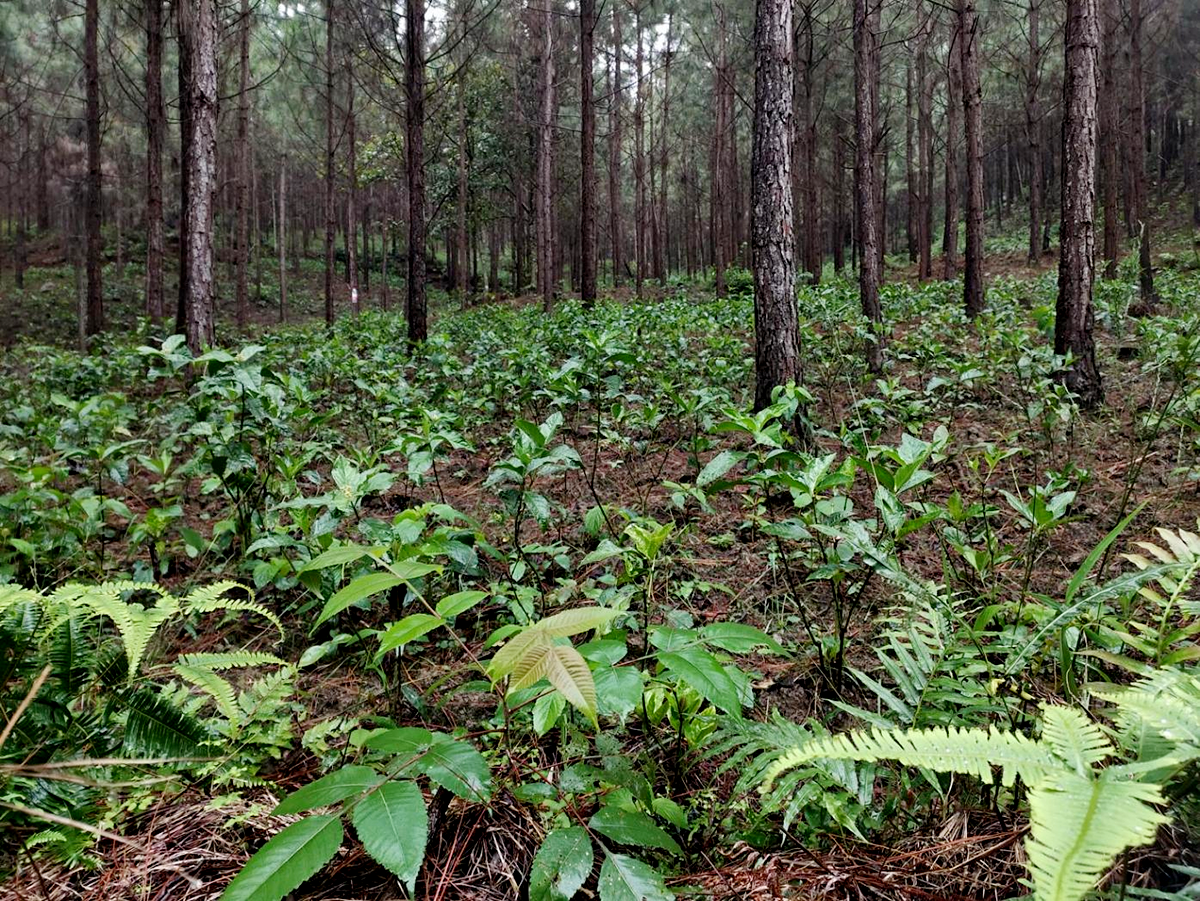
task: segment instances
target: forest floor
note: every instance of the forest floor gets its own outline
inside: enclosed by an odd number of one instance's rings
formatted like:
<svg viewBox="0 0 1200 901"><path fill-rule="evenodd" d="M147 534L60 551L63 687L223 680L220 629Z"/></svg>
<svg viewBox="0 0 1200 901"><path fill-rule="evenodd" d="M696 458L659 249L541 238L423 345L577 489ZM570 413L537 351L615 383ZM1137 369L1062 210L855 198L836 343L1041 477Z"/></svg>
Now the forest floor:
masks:
<svg viewBox="0 0 1200 901"><path fill-rule="evenodd" d="M497 300L460 313L443 294L432 344L417 361L405 357L399 317L371 314L326 334L305 322L320 316L318 273L306 260L293 289L296 325L268 328L274 309L259 303L249 336L263 348L187 388L177 370L135 348L152 337L137 325L138 271L131 265L108 281L113 336L91 360L30 343L71 344L71 271L61 266L31 269L20 307L6 302L0 332L13 345L0 369L0 511L6 516L0 573L27 586L148 577L180 592L227 577L248 583L286 625L282 644L232 621L216 632L180 626L155 643L152 684L179 695L164 666L183 652L218 651L241 639L290 663L291 693L260 716L285 723L283 737L257 721L242 736L234 775L130 767L137 778L165 777L166 788L107 789L63 808L96 817L106 836L79 847L20 822L12 833L29 845L70 847L65 859L21 853L0 899L215 899L263 840L297 818L270 815L277 801L352 755L351 730L372 724L417 725L479 737L496 727L495 694L478 686L461 650L480 658L492 629L570 601L647 606L649 623L695 632L726 622L751 624L788 650L777 656L749 648L733 657L754 688L748 716L853 727L849 706L887 713L883 699L854 670L888 681L879 650L935 596L970 619L994 608L1008 631L988 633L996 648L1037 641L1076 572L1127 513L1140 513L1087 579L1098 586L1128 567L1117 554L1159 528L1194 529L1200 519L1200 383L1194 355L1200 279L1169 252L1160 258L1161 317L1127 318L1136 290L1128 276L1098 289L1099 354L1108 400L1099 412L1079 411L1052 379L1053 259L1031 268L1018 250L988 256L990 314L971 326L958 314L954 284L919 285L904 262L891 266L884 301L889 316L888 371L876 381L864 374L854 285L837 279L802 293L814 459L847 477L812 491L754 480L779 433L736 417L752 386L747 280L733 278L729 302L712 303L704 285L678 285L643 303L627 297L586 314L571 303L549 318L521 299ZM650 853L679 895L716 898L1007 898L1023 891L1025 828L1012 800L881 774L874 790L833 792L782 830L695 739L634 714L602 717L603 729L661 797L686 810L686 826L670 821L682 853ZM470 560L436 557L450 577L441 589L483 588L491 600L453 623L464 644L433 638L403 657L398 685L355 644L388 617L366 604L310 628L331 583L298 579L297 568L337 538L370 542L417 510L429 536L442 535L437 504L452 507L474 533ZM505 770L554 773L605 756L564 719L556 730L525 730L507 747L491 746L499 788L489 804L439 801L416 897L490 899L526 897L531 858L559 808L532 803ZM1030 660L980 691L1011 723L1101 671L1079 657L1064 672L1049 640ZM295 896L324 901L403 897L395 879L352 840ZM1124 857L1121 875L1136 887L1177 888L1171 864L1198 865L1195 820L1182 819L1152 846ZM519 421L549 423L562 420L535 455L566 444L577 462L524 477L517 495L495 473L521 454ZM637 563L626 526L671 527L660 557ZM917 459L918 485L880 502L880 472ZM831 544L779 528L804 520L819 495ZM599 802L586 790L561 791L559 801L584 815ZM232 461L247 454L245 492L232 491ZM362 489L348 506L329 499L350 482ZM716 713L698 697L687 727ZM194 700L189 711L216 724L217 711ZM384 475L372 491L344 473ZM655 654L631 622L630 646ZM238 532L242 506L253 507L245 535ZM885 525L898 508L911 529ZM74 752L95 754L108 745L85 742ZM236 686L254 694L254 672Z"/></svg>

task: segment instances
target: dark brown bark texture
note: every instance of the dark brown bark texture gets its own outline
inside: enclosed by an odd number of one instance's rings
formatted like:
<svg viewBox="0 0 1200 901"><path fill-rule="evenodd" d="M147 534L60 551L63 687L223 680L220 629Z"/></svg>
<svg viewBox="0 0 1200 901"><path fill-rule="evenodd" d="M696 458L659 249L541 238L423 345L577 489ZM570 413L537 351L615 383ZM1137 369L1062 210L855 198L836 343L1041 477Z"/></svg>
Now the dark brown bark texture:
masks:
<svg viewBox="0 0 1200 901"><path fill-rule="evenodd" d="M195 353L214 341L214 207L216 187L217 93L217 69L216 60L217 24L214 0L191 0L181 5L183 33L188 47L187 93L190 112L190 140L187 221L187 257L186 336L189 348Z"/></svg>
<svg viewBox="0 0 1200 901"><path fill-rule="evenodd" d="M104 315L102 281L102 249L100 92L98 60L98 0L87 0L85 11L84 66L85 71L87 168L85 201L86 247L86 335L96 335L104 329Z"/></svg>
<svg viewBox="0 0 1200 901"><path fill-rule="evenodd" d="M859 288L863 315L868 319L872 332L867 342L866 357L869 370L873 373L880 373L883 367L882 336L882 312L880 302L881 262L878 218L877 214L875 154L877 79L879 12L878 0L854 0L853 37L855 51L856 203L859 240Z"/></svg>
<svg viewBox="0 0 1200 901"><path fill-rule="evenodd" d="M792 0L758 0L755 24L755 88L752 166L752 225L751 234L755 299L755 411L770 405L773 388L801 381L798 315L795 291L795 242L792 187Z"/></svg>
<svg viewBox="0 0 1200 901"><path fill-rule="evenodd" d="M1063 96L1061 225L1058 297L1056 305L1055 354L1070 354L1074 360L1064 373L1064 382L1087 408L1102 403L1103 392L1094 349L1092 293L1095 275L1095 235L1094 220L1097 132L1097 88L1099 64L1099 37L1097 0L1068 0L1065 30L1065 60Z"/></svg>
<svg viewBox="0 0 1200 901"><path fill-rule="evenodd" d="M162 0L145 0L145 18L147 59L146 66L147 186L147 208L146 312L156 323L164 317L163 266L164 258L164 227L163 220L162 163L165 123L165 115L162 88L162 53L163 41Z"/></svg>
<svg viewBox="0 0 1200 901"><path fill-rule="evenodd" d="M581 298L585 307L594 304L596 297L596 219L595 202L596 186L595 163L595 114L593 92L594 36L596 18L595 11L595 0L580 0L580 34L581 50L580 59L582 124L581 129L581 261L582 265Z"/></svg>
<svg viewBox="0 0 1200 901"><path fill-rule="evenodd" d="M409 227L406 311L408 326L408 343L412 346L425 341L428 337L425 258L426 228L424 163L425 71L424 28L425 0L406 0L407 25L405 43L406 139L406 170L409 206L408 211Z"/></svg>
<svg viewBox="0 0 1200 901"><path fill-rule="evenodd" d="M964 259L964 304L968 317L974 317L984 310L983 259L984 191L982 128L982 96L979 55L979 29L974 0L959 0L958 10L961 54L967 175L966 232Z"/></svg>

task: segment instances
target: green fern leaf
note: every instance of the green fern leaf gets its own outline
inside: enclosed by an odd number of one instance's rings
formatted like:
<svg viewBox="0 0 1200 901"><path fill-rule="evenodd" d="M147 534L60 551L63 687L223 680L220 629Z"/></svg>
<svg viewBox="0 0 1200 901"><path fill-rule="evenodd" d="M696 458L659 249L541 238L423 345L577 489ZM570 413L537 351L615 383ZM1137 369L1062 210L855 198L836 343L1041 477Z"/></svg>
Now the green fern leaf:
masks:
<svg viewBox="0 0 1200 901"><path fill-rule="evenodd" d="M180 678L203 691L210 696L223 716L232 724L236 725L242 721L241 713L237 703L235 691L230 683L210 669L202 667L183 664L176 664L172 669Z"/></svg>
<svg viewBox="0 0 1200 901"><path fill-rule="evenodd" d="M182 609L189 615L216 611L253 613L269 621L276 629L281 640L285 634L282 623L274 613L264 606L252 600L253 594L250 589L239 583L231 581L224 581L192 591L182 602ZM227 593L234 590L245 592L247 599L224 597Z"/></svg>
<svg viewBox="0 0 1200 901"><path fill-rule="evenodd" d="M1097 725L1089 721L1083 713L1074 709L1058 705L1042 705L1042 740L1051 751L1082 776L1088 776L1094 764L1099 763L1114 753L1114 748Z"/></svg>
<svg viewBox="0 0 1200 901"><path fill-rule="evenodd" d="M1128 848L1153 842L1158 827L1169 820L1151 806L1164 802L1158 786L1106 778L1105 774L1095 778L1061 770L1048 777L1030 790L1031 830L1026 849L1037 901L1078 901L1093 889L1117 856Z"/></svg>
<svg viewBox="0 0 1200 901"><path fill-rule="evenodd" d="M133 753L148 756L186 757L196 756L203 742L210 738L209 732L203 725L148 688L136 688L119 694L119 698L128 709L124 745Z"/></svg>
<svg viewBox="0 0 1200 901"><path fill-rule="evenodd" d="M1002 784L1009 787L1018 776L1028 785L1036 784L1048 769L1058 766L1053 756L1036 742L1023 735L990 729L948 727L914 730L888 730L878 729L817 739L781 755L767 771L760 791L768 793L774 780L787 771L808 762L825 759L867 761L894 760L904 765L972 775L989 784L993 782L993 767L1000 767Z"/></svg>
<svg viewBox="0 0 1200 901"><path fill-rule="evenodd" d="M287 662L274 655L264 652L239 650L230 652L181 654L178 661L189 666L200 667L213 670L221 670L239 668L254 668L270 666L285 666Z"/></svg>

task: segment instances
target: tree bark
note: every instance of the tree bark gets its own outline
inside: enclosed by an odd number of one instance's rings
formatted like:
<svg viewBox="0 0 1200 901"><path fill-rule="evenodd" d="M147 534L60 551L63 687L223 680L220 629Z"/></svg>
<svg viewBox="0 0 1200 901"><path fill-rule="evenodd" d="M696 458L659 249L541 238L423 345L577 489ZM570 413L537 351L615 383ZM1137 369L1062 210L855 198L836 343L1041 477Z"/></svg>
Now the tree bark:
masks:
<svg viewBox="0 0 1200 901"><path fill-rule="evenodd" d="M358 287L358 219L356 211L357 201L356 118L354 105L355 101L355 89L353 68L347 65L347 102L346 127L348 142L347 203L346 207L345 246L347 257L347 277L352 313L356 316L360 315L361 309Z"/></svg>
<svg viewBox="0 0 1200 901"><path fill-rule="evenodd" d="M623 54L620 11L621 3L614 2L612 8L612 44L613 58L610 91L608 159L609 165L608 185L609 199L609 226L611 249L612 282L614 287L620 286L622 279L622 218L621 187L622 119L621 108L623 92L621 64Z"/></svg>
<svg viewBox="0 0 1200 901"><path fill-rule="evenodd" d="M918 155L918 278L922 281L932 278L933 148L932 95L932 80L929 70L929 44L932 34L933 13L930 4L919 1L919 30L916 61L916 74L918 98L917 131Z"/></svg>
<svg viewBox="0 0 1200 901"><path fill-rule="evenodd" d="M752 252L755 295L755 412L770 405L775 387L801 383L800 343L795 283L795 240L792 187L793 79L792 0L757 0L755 24L755 90L752 165Z"/></svg>
<svg viewBox="0 0 1200 901"><path fill-rule="evenodd" d="M957 275L957 253L960 213L958 160L959 140L959 116L962 106L961 31L958 15L953 18L947 62L947 98L945 118L945 135L944 220L942 245L943 255L943 279L952 281Z"/></svg>
<svg viewBox="0 0 1200 901"><path fill-rule="evenodd" d="M876 57L878 53L879 0L854 0L853 23L856 140L855 155L857 221L859 232L859 288L863 315L868 319L871 333L866 346L867 366L872 373L881 373L883 366L882 339L882 315L879 293L881 279L876 192L875 149L877 91L873 82L877 75Z"/></svg>
<svg viewBox="0 0 1200 901"><path fill-rule="evenodd" d="M912 63L906 62L905 71L905 163L906 185L906 245L910 263L917 263L919 254L918 247L919 192L917 164L915 148L915 93Z"/></svg>
<svg viewBox="0 0 1200 901"><path fill-rule="evenodd" d="M162 88L162 0L145 0L145 17L147 59L145 72L147 148L147 207L146 312L156 324L164 317L163 264L164 260L164 237L162 179L162 157L164 140L165 116Z"/></svg>
<svg viewBox="0 0 1200 901"><path fill-rule="evenodd" d="M595 0L581 0L580 9L580 82L582 119L581 128L581 262L582 266L581 301L586 308L595 304L597 290L596 231L595 197L596 191L595 156L595 114L593 94L594 34L596 21Z"/></svg>
<svg viewBox="0 0 1200 901"><path fill-rule="evenodd" d="M1151 231L1150 216L1147 202L1144 69L1141 43L1145 17L1143 13L1141 0L1129 0L1129 70L1130 114L1130 176L1132 180L1131 205L1131 222L1136 226L1139 239L1139 286L1141 298L1138 305L1144 313L1154 310L1158 300L1154 285L1151 251Z"/></svg>
<svg viewBox="0 0 1200 901"><path fill-rule="evenodd" d="M553 149L555 104L554 99L554 52L553 35L554 25L552 0L543 0L543 11L541 24L540 85L540 106L538 136L537 175L538 205L537 228L538 285L542 298L544 312L550 313L553 309L555 275L554 252L553 180L554 176Z"/></svg>
<svg viewBox="0 0 1200 901"><path fill-rule="evenodd" d="M286 153L281 156L279 175L277 225L276 236L279 272L279 284L280 288L279 305L279 319L281 323L286 321L287 315L287 281L286 258L286 180L287 158Z"/></svg>
<svg viewBox="0 0 1200 901"><path fill-rule="evenodd" d="M667 15L666 42L662 63L663 77L661 108L661 118L659 124L659 184L656 219L658 240L655 264L656 276L661 284L665 284L669 267L670 232L668 212L669 180L668 133L670 102L670 75L672 55L672 36L673 16L669 11Z"/></svg>
<svg viewBox="0 0 1200 901"><path fill-rule="evenodd" d="M468 230L467 219L469 194L468 139L466 104L466 79L468 55L466 51L466 11L465 6L460 9L458 61L456 72L457 161L456 236L457 253L456 268L457 279L455 286L459 294L460 302L465 308L469 292Z"/></svg>
<svg viewBox="0 0 1200 901"><path fill-rule="evenodd" d="M324 202L325 236L324 308L326 327L332 327L335 318L334 309L334 277L335 263L334 246L337 224L334 198L335 184L334 84L334 0L326 0L325 97L325 129L326 135Z"/></svg>
<svg viewBox="0 0 1200 901"><path fill-rule="evenodd" d="M636 50L635 64L636 72L636 88L634 118L635 146L634 167L635 189L635 255L636 259L635 284L637 297L641 299L647 263L646 181L645 126L646 86L644 75L644 38L640 2L635 12Z"/></svg>
<svg viewBox="0 0 1200 901"><path fill-rule="evenodd" d="M1068 0L1065 30L1065 60L1063 98L1061 219L1059 276L1055 332L1055 354L1072 356L1072 362L1064 374L1064 381L1084 407L1094 407L1103 401L1101 378L1094 355L1092 292L1095 274L1095 247L1094 220L1097 129L1097 98L1099 30L1096 0Z"/></svg>
<svg viewBox="0 0 1200 901"><path fill-rule="evenodd" d="M799 109L795 115L799 157L793 159L793 204L802 209L803 265L810 284L820 284L822 263L822 231L817 164L817 122L814 107L816 59L814 53L814 3L802 3L802 19L799 42L800 57L797 61Z"/></svg>
<svg viewBox="0 0 1200 901"><path fill-rule="evenodd" d="M249 47L251 15L248 0L241 0L239 42L239 95L237 129L238 151L238 185L236 205L237 230L236 319L239 330L245 326L249 315L248 288L250 179L249 104Z"/></svg>
<svg viewBox="0 0 1200 901"><path fill-rule="evenodd" d="M981 93L978 22L976 14L975 0L958 0L965 133L966 137L967 187L966 235L964 265L964 305L968 316L973 318L984 310L983 257L984 198Z"/></svg>
<svg viewBox="0 0 1200 901"><path fill-rule="evenodd" d="M217 42L217 22L214 0L190 0L180 5L188 63L187 87L190 118L187 230L187 260L186 337L189 348L196 354L214 341L214 246L213 223L216 188L217 90L216 46Z"/></svg>
<svg viewBox="0 0 1200 901"><path fill-rule="evenodd" d="M715 292L718 299L727 295L725 272L728 261L726 250L728 243L727 225L729 221L726 176L726 145L728 138L729 124L726 120L725 92L727 77L727 19L724 3L718 0L714 4L717 23L717 62L714 73L713 98L715 113L710 170L711 191L710 220L710 233L715 273Z"/></svg>
<svg viewBox="0 0 1200 901"><path fill-rule="evenodd" d="M1041 118L1038 93L1040 82L1040 63L1039 22L1040 0L1029 0L1028 11L1028 59L1026 79L1025 116L1027 143L1030 167L1028 190L1029 231L1028 258L1031 263L1038 261L1041 255L1041 202L1042 178Z"/></svg>
<svg viewBox="0 0 1200 901"><path fill-rule="evenodd" d="M98 57L98 31L99 21L98 0L87 0L85 9L84 63L86 88L86 142L87 164L86 191L86 272L87 294L85 331L89 337L104 330L104 313L102 283L102 255L101 164L100 95Z"/></svg>
<svg viewBox="0 0 1200 901"><path fill-rule="evenodd" d="M408 327L408 342L411 348L428 339L425 260L426 229L424 151L425 89L425 59L424 36L425 0L405 0L407 18L405 72L406 104L406 171L409 207L408 211L409 227L406 308Z"/></svg>

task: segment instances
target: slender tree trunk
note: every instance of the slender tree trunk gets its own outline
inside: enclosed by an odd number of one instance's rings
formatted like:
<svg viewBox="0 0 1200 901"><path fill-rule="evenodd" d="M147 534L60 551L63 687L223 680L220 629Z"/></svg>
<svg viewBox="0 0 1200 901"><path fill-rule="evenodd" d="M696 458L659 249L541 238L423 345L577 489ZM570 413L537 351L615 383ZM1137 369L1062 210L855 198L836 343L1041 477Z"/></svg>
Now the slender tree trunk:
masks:
<svg viewBox="0 0 1200 901"><path fill-rule="evenodd" d="M799 108L795 116L799 155L793 161L793 202L803 213L801 225L803 237L803 268L808 275L808 282L814 285L820 282L822 261L821 222L817 165L817 127L814 106L816 60L814 53L814 6L811 1L801 4L801 26L799 34L799 56L797 61ZM797 203L802 196L803 202Z"/></svg>
<svg viewBox="0 0 1200 901"><path fill-rule="evenodd" d="M286 257L286 183L287 155L283 154L280 161L278 196L278 207L276 236L279 272L279 319L281 323L287 320L287 280Z"/></svg>
<svg viewBox="0 0 1200 901"><path fill-rule="evenodd" d="M358 254L357 180L355 90L353 68L347 66L347 121L346 128L348 140L347 202L346 211L345 246L347 257L347 271L352 313L357 317L361 312L361 305L358 288Z"/></svg>
<svg viewBox="0 0 1200 901"><path fill-rule="evenodd" d="M145 20L147 60L146 64L147 200L146 312L155 323L160 322L164 315L163 264L164 260L164 240L162 178L162 156L164 140L165 116L162 88L162 0L145 0Z"/></svg>
<svg viewBox="0 0 1200 901"><path fill-rule="evenodd" d="M955 16L952 23L947 62L947 98L945 120L945 135L944 219L942 249L943 253L943 279L952 281L957 275L957 252L960 215L958 159L959 143L959 117L962 107L961 27L959 17Z"/></svg>
<svg viewBox="0 0 1200 901"><path fill-rule="evenodd" d="M755 411L769 407L775 387L801 383L800 341L795 286L795 237L792 203L793 67L792 0L757 0L755 24L755 91L752 165L752 252L755 295Z"/></svg>
<svg viewBox="0 0 1200 901"><path fill-rule="evenodd" d="M178 56L177 80L180 117L180 189L178 290L176 300L175 333L187 335L187 302L189 294L188 282L190 269L188 258L190 242L188 238L189 209L191 202L190 180L192 147L191 101L188 80L191 67L189 43L185 37L183 24L186 14L183 9L186 0L174 0L174 9L177 32Z"/></svg>
<svg viewBox="0 0 1200 901"><path fill-rule="evenodd" d="M636 72L636 90L634 120L635 142L634 172L635 182L635 254L636 260L635 283L637 297L641 299L647 263L647 238L646 183L645 126L646 84L644 76L644 40L640 2L635 12L636 50L635 64Z"/></svg>
<svg viewBox="0 0 1200 901"><path fill-rule="evenodd" d="M906 180L906 245L910 263L918 263L918 212L919 198L918 175L915 148L915 91L912 65L906 61L905 72L905 158Z"/></svg>
<svg viewBox="0 0 1200 901"><path fill-rule="evenodd" d="M844 183L845 177L845 151L846 141L842 116L837 119L833 145L834 208L833 215L832 253L835 272L841 274L845 266L845 254L847 223Z"/></svg>
<svg viewBox="0 0 1200 901"><path fill-rule="evenodd" d="M668 141L668 133L670 101L670 75L672 55L672 34L673 18L670 11L667 15L666 42L662 64L663 76L661 110L661 118L659 124L659 186L656 217L658 238L655 268L657 277L662 285L666 283L669 265L670 234L668 212L669 172Z"/></svg>
<svg viewBox="0 0 1200 901"><path fill-rule="evenodd" d="M967 180L966 242L964 264L964 304L968 316L973 318L984 310L983 257L984 198L981 93L978 22L976 14L975 0L958 0L965 132L966 136Z"/></svg>
<svg viewBox="0 0 1200 901"><path fill-rule="evenodd" d="M466 103L466 79L468 55L466 51L466 8L461 7L458 61L456 75L457 158L456 239L457 251L456 270L457 280L455 286L459 295L460 302L465 309L469 292L468 237L467 219L469 191L468 154L468 137Z"/></svg>
<svg viewBox="0 0 1200 901"><path fill-rule="evenodd" d="M595 114L593 94L594 39L596 21L595 0L580 0L580 28L581 106L582 115L581 132L581 262L582 266L581 293L582 302L587 308L595 304L597 290L596 229L595 195L596 191L595 154Z"/></svg>
<svg viewBox="0 0 1200 901"><path fill-rule="evenodd" d="M325 97L325 129L326 135L324 202L325 234L324 246L325 252L324 291L325 319L327 327L332 327L335 318L334 295L334 280L335 260L334 249L337 220L335 205L335 154L336 138L334 130L334 48L335 17L334 0L326 0Z"/></svg>
<svg viewBox="0 0 1200 901"><path fill-rule="evenodd" d="M621 181L622 145L622 113L621 109L623 92L621 64L623 55L620 8L622 3L614 2L612 6L612 79L610 84L609 135L608 151L609 155L608 189L609 193L609 225L611 248L612 281L615 288L622 283L622 220Z"/></svg>
<svg viewBox="0 0 1200 901"><path fill-rule="evenodd" d="M236 318L238 329L245 328L249 313L248 293L250 178L249 103L249 45L251 22L249 0L241 0L239 42L239 95L237 128L238 150L237 231Z"/></svg>
<svg viewBox="0 0 1200 901"><path fill-rule="evenodd" d="M553 308L555 279L553 195L554 162L553 157L554 129L554 55L553 35L554 25L552 0L543 0L544 7L541 24L540 87L540 100L538 154L538 205L537 228L538 284L545 312L549 313Z"/></svg>
<svg viewBox="0 0 1200 901"><path fill-rule="evenodd" d="M1143 56L1141 43L1145 17L1142 8L1142 0L1129 0L1129 89L1131 101L1130 118L1130 136L1132 189L1131 219L1139 231L1139 286L1141 297L1139 306L1146 312L1154 310L1158 300L1154 285L1151 251L1151 224L1147 200L1145 123L1146 117Z"/></svg>
<svg viewBox="0 0 1200 901"><path fill-rule="evenodd" d="M918 98L917 129L918 157L918 278L922 281L932 278L933 150L932 93L932 79L929 72L929 44L932 34L933 13L930 4L919 0L919 30L916 61L916 74Z"/></svg>
<svg viewBox="0 0 1200 901"><path fill-rule="evenodd" d="M407 17L405 70L406 104L406 167L409 207L408 211L409 227L406 311L410 348L428 338L425 260L426 226L424 154L425 87L425 59L424 36L425 0L405 0Z"/></svg>
<svg viewBox="0 0 1200 901"><path fill-rule="evenodd" d="M1026 96L1025 109L1026 131L1030 168L1028 199L1029 219L1029 233L1028 256L1031 263L1039 260L1041 255L1041 195L1042 183L1041 117L1038 93L1040 85L1040 62L1039 24L1040 0L1029 0L1028 11L1028 62L1026 78Z"/></svg>
<svg viewBox="0 0 1200 901"><path fill-rule="evenodd" d="M100 95L98 57L98 33L99 21L98 0L86 0L85 13L84 64L86 88L86 136L87 158L86 201L86 278L87 282L86 331L88 336L100 333L105 328L102 283L102 248Z"/></svg>
<svg viewBox="0 0 1200 901"><path fill-rule="evenodd" d="M717 23L717 62L714 75L714 96L715 118L712 143L710 231L715 272L715 292L718 299L727 295L725 272L728 263L727 249L728 245L727 225L729 221L727 184L726 145L730 123L726 119L725 91L727 75L727 19L724 3L719 0L714 4Z"/></svg>
<svg viewBox="0 0 1200 901"><path fill-rule="evenodd" d="M1103 401L1101 379L1095 358L1092 294L1095 272L1095 245L1094 222L1097 128L1097 99L1099 31L1096 0L1068 0L1065 30L1065 58L1063 99L1062 174L1059 281L1056 309L1055 354L1071 354L1073 361L1064 374L1065 382L1084 407L1095 407Z"/></svg>
<svg viewBox="0 0 1200 901"><path fill-rule="evenodd" d="M866 345L867 364L871 373L881 373L883 366L882 339L882 314L879 293L881 279L876 188L875 155L876 115L875 101L878 93L873 82L877 75L876 56L878 52L879 0L854 0L853 23L853 38L855 55L856 191L860 254L859 271L859 286L863 314L869 321L872 333Z"/></svg>
<svg viewBox="0 0 1200 901"><path fill-rule="evenodd" d="M216 190L217 90L216 46L217 42L217 18L213 0L189 0L179 7L184 14L182 22L189 64L187 81L190 113L189 195L187 234L188 295L186 299L186 335L188 346L195 355L214 341L214 242L213 225Z"/></svg>

